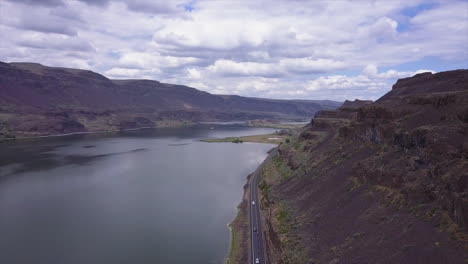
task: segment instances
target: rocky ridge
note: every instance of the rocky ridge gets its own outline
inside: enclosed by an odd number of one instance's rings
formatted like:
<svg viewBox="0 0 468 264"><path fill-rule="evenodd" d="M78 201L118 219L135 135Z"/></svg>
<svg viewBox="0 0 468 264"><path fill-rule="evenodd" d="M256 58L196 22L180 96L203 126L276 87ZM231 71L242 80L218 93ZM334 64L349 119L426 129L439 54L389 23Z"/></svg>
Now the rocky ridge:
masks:
<svg viewBox="0 0 468 264"><path fill-rule="evenodd" d="M317 113L311 123L291 137L288 143L281 144L271 155L271 160L262 165L262 180L259 187L262 194L262 206L269 263L464 263L467 259L468 235L468 70L458 70L434 74L426 73L399 80L388 93L374 103L361 101L347 102L336 111L322 111Z"/></svg>
<svg viewBox="0 0 468 264"><path fill-rule="evenodd" d="M276 100L244 97L232 95L215 95L182 85L167 84L151 80L112 80L92 71L44 66L36 63L0 63L0 138L25 137L79 132L112 131L142 127L178 126L203 121L225 121L258 119L303 120L313 115L316 111L337 108L341 103L330 101L286 100Z"/></svg>

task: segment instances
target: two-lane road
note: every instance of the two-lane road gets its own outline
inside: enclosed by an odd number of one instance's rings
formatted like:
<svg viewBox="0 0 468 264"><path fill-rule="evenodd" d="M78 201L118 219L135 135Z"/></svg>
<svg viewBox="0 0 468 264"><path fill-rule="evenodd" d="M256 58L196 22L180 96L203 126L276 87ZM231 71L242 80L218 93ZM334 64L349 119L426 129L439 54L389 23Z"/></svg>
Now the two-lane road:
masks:
<svg viewBox="0 0 468 264"><path fill-rule="evenodd" d="M254 173L250 183L250 221L251 243L252 263L256 264L259 263L265 264L263 241L263 236L261 224L260 213L260 206L258 196L259 173Z"/></svg>

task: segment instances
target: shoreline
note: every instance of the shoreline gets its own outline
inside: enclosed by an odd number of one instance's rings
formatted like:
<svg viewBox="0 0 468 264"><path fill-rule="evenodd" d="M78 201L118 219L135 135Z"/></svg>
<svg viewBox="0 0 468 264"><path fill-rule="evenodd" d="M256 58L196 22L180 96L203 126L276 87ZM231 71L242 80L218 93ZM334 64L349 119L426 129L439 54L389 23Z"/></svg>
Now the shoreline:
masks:
<svg viewBox="0 0 468 264"><path fill-rule="evenodd" d="M115 133L126 131L136 131L146 129L169 128L188 127L198 125L243 125L247 127L260 128L264 128L285 129L287 130L301 127L307 123L305 122L286 122L288 121L277 123L252 123L249 121L229 121L225 122L201 122L177 124L169 125L140 127L111 130L82 131L58 134L51 134L32 136L19 136L3 138L0 138L0 143L5 142L9 142L19 140L23 140L59 137L78 135L94 134ZM257 139L252 139L251 137L261 136L259 135L251 135L249 136L240 137L243 141L248 142L264 143L279 144L279 143L272 141L265 140L261 141ZM229 137L221 139L202 139L201 142L232 142ZM272 137L276 137L278 142L282 136L270 134Z"/></svg>
<svg viewBox="0 0 468 264"><path fill-rule="evenodd" d="M276 134L277 133L273 133L271 134L267 134L253 135L237 137L214 138L210 139L204 139L198 140L202 142L213 143L234 143L238 144L245 143L260 143L278 145L287 140L288 136Z"/></svg>
<svg viewBox="0 0 468 264"><path fill-rule="evenodd" d="M229 243L228 250L225 257L224 256L223 263L228 263L228 262L230 258L230 254L232 246L232 232L231 223L228 223L227 225L229 232Z"/></svg>
<svg viewBox="0 0 468 264"><path fill-rule="evenodd" d="M254 175L260 173L266 162L268 162L275 153L277 146L276 146L267 151L267 155L263 161L259 164L255 170L246 177L246 185L245 183L242 199L237 207L238 211L235 217L229 225L231 232L231 240L229 252L225 262L227 264L240 264L249 263L251 254L250 224L250 205L249 200L251 181L254 177ZM234 241L232 238L237 236L240 236L240 240ZM234 253L233 251L234 245L238 247ZM268 259L268 255L264 254L267 261Z"/></svg>
<svg viewBox="0 0 468 264"><path fill-rule="evenodd" d="M146 129L168 128L187 127L192 126L197 124L198 123L193 123L195 124L180 126L159 126L141 127L124 129L112 130L89 131L75 132L60 134L45 135L37 136L18 137L1 139L0 143L5 142L20 140L40 139L45 138L63 137L68 136L79 135L96 134L100 134L115 133L129 131L136 131Z"/></svg>
<svg viewBox="0 0 468 264"><path fill-rule="evenodd" d="M249 218L248 213L248 195L250 190L249 185L252 173L250 173L246 178L246 183L243 187L243 191L242 198L240 202L237 207L237 212L233 220L228 224L230 231L230 245L225 262L225 264L239 264L248 263L250 253L249 248L250 242L250 237L248 233L248 222Z"/></svg>

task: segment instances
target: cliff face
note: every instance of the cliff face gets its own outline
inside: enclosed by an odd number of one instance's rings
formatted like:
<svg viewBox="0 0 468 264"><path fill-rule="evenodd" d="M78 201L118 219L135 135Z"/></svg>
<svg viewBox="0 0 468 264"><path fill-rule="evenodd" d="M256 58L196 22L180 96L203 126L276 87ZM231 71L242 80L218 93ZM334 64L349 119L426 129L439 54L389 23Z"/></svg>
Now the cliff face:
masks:
<svg viewBox="0 0 468 264"><path fill-rule="evenodd" d="M468 69L434 74L426 73L398 81L390 92L375 102L357 102L350 108L351 102L347 102L338 111L324 111L317 113L312 122L286 144L279 145L275 158L264 165L260 187L262 191L262 205L265 221L268 251L271 263L463 263L467 257L468 199Z"/></svg>
<svg viewBox="0 0 468 264"><path fill-rule="evenodd" d="M150 80L112 80L94 72L75 69L48 67L33 63L0 63L0 137L45 135L85 131L114 130L129 128L181 124L189 122L208 121L223 121L261 119L284 119L291 120L308 118L319 110L337 108L341 103L329 101L310 101L274 100L224 95L214 95L181 85L166 84Z"/></svg>

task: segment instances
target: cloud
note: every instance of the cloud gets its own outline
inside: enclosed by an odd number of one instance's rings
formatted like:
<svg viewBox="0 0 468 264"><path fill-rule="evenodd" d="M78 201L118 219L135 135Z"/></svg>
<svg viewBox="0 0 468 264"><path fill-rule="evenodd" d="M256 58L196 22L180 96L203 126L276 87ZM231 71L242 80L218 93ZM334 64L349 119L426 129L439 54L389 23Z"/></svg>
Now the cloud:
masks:
<svg viewBox="0 0 468 264"><path fill-rule="evenodd" d="M242 76L251 76L249 75L258 76L271 76L280 75L281 71L277 65L273 64L260 63L252 62L238 62L227 60L221 59L223 60L218 60L212 65L207 68L210 73L217 74L223 76L233 76L237 75Z"/></svg>
<svg viewBox="0 0 468 264"><path fill-rule="evenodd" d="M184 10L183 5L182 7L182 2L168 1L163 1L141 0L130 0L126 2L126 4L130 10L141 12L157 14L167 14L179 12Z"/></svg>
<svg viewBox="0 0 468 264"><path fill-rule="evenodd" d="M184 11L184 2L180 1L167 0L163 1L143 0L118 0L114 1L106 0L77 0L92 6L104 7L108 5L112 2L119 2L123 3L127 6L129 10L138 12L156 14L171 14L179 12Z"/></svg>
<svg viewBox="0 0 468 264"><path fill-rule="evenodd" d="M268 21L262 21L248 15L251 12L237 9L231 10L227 7L222 13L223 8L216 9L218 11L201 8L199 12L194 12L188 20L184 18L169 20L167 24L160 30L155 33L153 38L155 42L164 43L180 47L203 48L217 50L228 50L243 47L258 47L262 45L272 33L275 26Z"/></svg>
<svg viewBox="0 0 468 264"><path fill-rule="evenodd" d="M57 17L49 16L35 15L37 16L31 16L25 13L24 13L21 18L17 26L22 29L41 32L46 33L54 33L72 36L76 36L77 32L72 26L67 23L66 24L64 20Z"/></svg>
<svg viewBox="0 0 468 264"><path fill-rule="evenodd" d="M132 69L159 69L178 68L185 65L189 65L197 63L199 59L191 57L181 57L163 56L158 53L151 54L147 53L131 52L133 53L126 53L121 56L118 62L118 65L123 68Z"/></svg>
<svg viewBox="0 0 468 264"><path fill-rule="evenodd" d="M109 77L118 79L127 78L141 78L142 76L142 71L138 69L117 68L116 68L113 68L105 72L105 75L109 76Z"/></svg>
<svg viewBox="0 0 468 264"><path fill-rule="evenodd" d="M63 22L69 23L74 21L83 23L84 21L81 16L81 15L78 11L71 8L63 7L54 7L56 8L50 10L49 15L50 16L54 16L58 18L65 19Z"/></svg>
<svg viewBox="0 0 468 264"><path fill-rule="evenodd" d="M368 29L369 34L371 37L379 42L387 40L391 40L395 39L398 33L397 31L398 23L394 20L387 17L381 17L371 25Z"/></svg>
<svg viewBox="0 0 468 264"><path fill-rule="evenodd" d="M381 95L390 88L395 79L414 76L416 74L424 72L435 72L430 70L419 70L412 72L401 72L394 70L389 70L385 72L378 72L376 65L367 65L363 70L361 74L354 76L338 75L324 76L308 81L306 89L309 91L332 90L344 90L356 92L365 92L376 93ZM370 99L378 99L375 96Z"/></svg>
<svg viewBox="0 0 468 264"><path fill-rule="evenodd" d="M13 4L9 2L6 2L1 4L1 16L0 25L16 28L22 31L30 31L59 34L71 36L76 36L78 27L83 26L83 22L78 12L64 5L50 6L32 6L20 4Z"/></svg>
<svg viewBox="0 0 468 264"><path fill-rule="evenodd" d="M89 52L93 52L95 51L94 47L84 40L77 37L53 36L31 35L29 35L15 43L19 46L37 49L46 49L57 50L70 51Z"/></svg>
<svg viewBox="0 0 468 264"><path fill-rule="evenodd" d="M90 5L102 6L106 5L111 1L109 0L77 0L83 2Z"/></svg>
<svg viewBox="0 0 468 264"><path fill-rule="evenodd" d="M360 73L351 76L347 75L332 75L322 76L305 80L300 80L281 78L272 78L249 76L228 76L221 79L216 79L208 72L201 72L195 69L191 69L182 83L188 83L194 85L210 92L224 94L233 93L259 97L264 97L284 99L302 98L329 99L342 100L359 98L360 99L370 99L375 100L390 90L396 79L401 78L409 77L422 72L435 72L430 70L403 71L399 71L391 69L386 71L379 71L375 65L367 65ZM182 80L170 79L165 81L176 83ZM195 71L195 78L192 76Z"/></svg>
<svg viewBox="0 0 468 264"><path fill-rule="evenodd" d="M200 71L194 68L190 68L188 69L187 70L187 78L189 79L196 80L201 79L202 75Z"/></svg>
<svg viewBox="0 0 468 264"><path fill-rule="evenodd" d="M15 3L20 3L28 5L32 5L49 6L58 6L63 4L63 1L61 0L5 0Z"/></svg>
<svg viewBox="0 0 468 264"><path fill-rule="evenodd" d="M344 68L345 64L343 62L326 59L295 58L285 58L273 63L242 62L237 62L230 60L217 60L212 66L206 67L208 72L224 76L236 75L241 76L254 76L273 77L281 75L286 75L289 73L318 73L327 72Z"/></svg>
<svg viewBox="0 0 468 264"><path fill-rule="evenodd" d="M146 78L181 84L188 84L209 92L278 98L329 99L376 98L384 94L398 78L410 76L420 69L440 70L467 67L468 18L466 1L414 0L310 1L305 5L303 1L249 1L173 0L163 1L141 0L9 0L1 2L0 32L5 36L0 43L0 61L33 61L48 65L87 68L114 78Z"/></svg>
<svg viewBox="0 0 468 264"><path fill-rule="evenodd" d="M288 58L279 61L279 64L288 71L299 73L319 73L328 72L345 68L346 64L342 61L337 61L329 59L325 59L299 58L294 58L292 59Z"/></svg>

